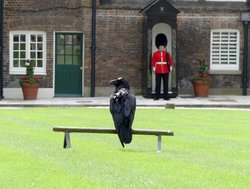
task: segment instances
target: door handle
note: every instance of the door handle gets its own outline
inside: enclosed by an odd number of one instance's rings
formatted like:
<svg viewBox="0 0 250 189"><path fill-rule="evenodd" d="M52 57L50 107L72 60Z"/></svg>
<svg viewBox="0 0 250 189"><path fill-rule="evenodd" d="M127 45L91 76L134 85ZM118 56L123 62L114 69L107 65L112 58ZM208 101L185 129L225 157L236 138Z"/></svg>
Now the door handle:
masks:
<svg viewBox="0 0 250 189"><path fill-rule="evenodd" d="M79 68L82 70L82 67Z"/></svg>

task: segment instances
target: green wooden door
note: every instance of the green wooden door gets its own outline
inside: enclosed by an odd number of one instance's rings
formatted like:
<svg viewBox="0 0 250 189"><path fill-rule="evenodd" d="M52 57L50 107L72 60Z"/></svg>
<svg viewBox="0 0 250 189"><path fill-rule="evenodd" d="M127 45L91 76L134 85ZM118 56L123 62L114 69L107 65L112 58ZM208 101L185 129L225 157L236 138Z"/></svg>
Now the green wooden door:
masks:
<svg viewBox="0 0 250 189"><path fill-rule="evenodd" d="M82 56L83 36L81 33L56 33L55 56L55 96L82 96Z"/></svg>

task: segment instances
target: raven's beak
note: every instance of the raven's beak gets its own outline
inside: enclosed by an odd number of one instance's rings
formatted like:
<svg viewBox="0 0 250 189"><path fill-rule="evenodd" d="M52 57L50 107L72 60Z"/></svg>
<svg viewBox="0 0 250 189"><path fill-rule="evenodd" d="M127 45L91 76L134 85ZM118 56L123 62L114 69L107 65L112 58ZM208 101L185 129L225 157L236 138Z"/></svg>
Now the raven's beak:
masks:
<svg viewBox="0 0 250 189"><path fill-rule="evenodd" d="M109 81L109 85L115 85L117 81L117 79L116 79Z"/></svg>

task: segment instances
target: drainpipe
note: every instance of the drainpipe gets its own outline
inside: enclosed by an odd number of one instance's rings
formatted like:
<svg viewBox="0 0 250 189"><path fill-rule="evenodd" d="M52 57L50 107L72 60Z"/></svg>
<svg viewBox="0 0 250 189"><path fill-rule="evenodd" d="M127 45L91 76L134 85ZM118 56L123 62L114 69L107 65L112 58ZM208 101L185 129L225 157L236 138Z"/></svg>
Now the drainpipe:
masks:
<svg viewBox="0 0 250 189"><path fill-rule="evenodd" d="M247 95L247 91L248 77L248 21L245 21L244 24L244 54L243 71L243 75L242 79L243 85L243 95L245 96Z"/></svg>
<svg viewBox="0 0 250 189"><path fill-rule="evenodd" d="M95 97L95 72L96 56L96 0L92 0L92 38L91 55L91 62L92 60L91 67L91 97Z"/></svg>
<svg viewBox="0 0 250 189"><path fill-rule="evenodd" d="M242 12L240 18L244 25L244 50L243 61L243 65L242 82L243 94L244 96L247 95L248 76L248 23L250 20L250 12ZM249 3L249 0L246 2Z"/></svg>
<svg viewBox="0 0 250 189"><path fill-rule="evenodd" d="M3 13L4 15L3 11L4 13L3 8L4 0L0 0L1 5L0 6L1 6L0 9L0 100L4 99L3 98Z"/></svg>

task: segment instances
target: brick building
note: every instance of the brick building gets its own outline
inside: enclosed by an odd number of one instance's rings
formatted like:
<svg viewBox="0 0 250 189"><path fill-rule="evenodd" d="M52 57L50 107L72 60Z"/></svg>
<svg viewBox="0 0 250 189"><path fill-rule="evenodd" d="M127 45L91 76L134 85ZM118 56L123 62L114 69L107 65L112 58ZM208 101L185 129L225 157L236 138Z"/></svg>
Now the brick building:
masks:
<svg viewBox="0 0 250 189"><path fill-rule="evenodd" d="M25 60L32 59L36 61L35 74L46 77L39 91L38 98L51 98L55 96L105 96L110 94L114 89L108 85L109 80L120 76L126 78L130 84L133 92L138 95L150 96L154 91L154 81L150 65L151 54L155 49L155 36L159 33L164 33L168 38L168 51L172 54L175 66L170 81L173 96L186 94L193 95L191 80L194 68L199 58L205 58L210 65L210 72L215 75L211 85L210 94L242 94L243 86L248 87L248 71L244 72L248 66L243 66L248 58L245 45L249 43L246 38L248 31L248 22L241 21L241 13L245 14L244 19L248 20L248 14L249 8L246 0L231 1L211 0L98 0L94 2L90 0L45 0L41 1L29 0L4 0L3 5L3 44L2 79L3 97L8 98L23 98L18 82L20 76L26 74L23 65ZM245 78L244 83L241 78Z"/></svg>

